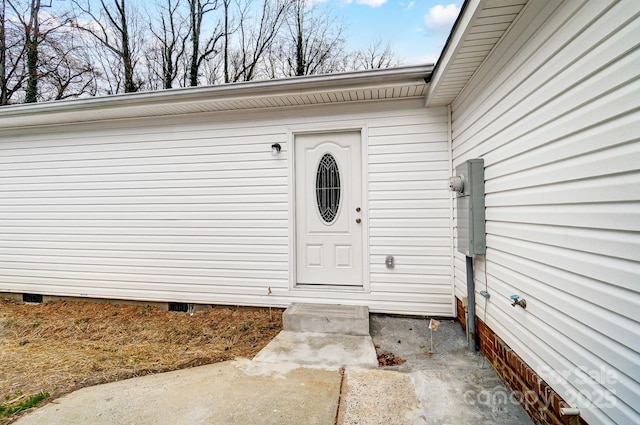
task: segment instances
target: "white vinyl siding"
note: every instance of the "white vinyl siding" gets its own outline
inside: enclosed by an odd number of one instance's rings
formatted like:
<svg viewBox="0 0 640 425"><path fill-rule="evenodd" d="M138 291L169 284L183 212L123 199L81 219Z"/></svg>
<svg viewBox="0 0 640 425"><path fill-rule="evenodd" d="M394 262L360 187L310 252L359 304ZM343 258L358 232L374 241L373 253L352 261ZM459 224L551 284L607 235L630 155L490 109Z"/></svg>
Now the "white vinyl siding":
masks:
<svg viewBox="0 0 640 425"><path fill-rule="evenodd" d="M291 301L338 302L368 305L375 311L417 314L452 315L452 269L447 268L450 243L446 237L450 223L445 183L447 172L447 118L444 109L425 109L419 100L405 101L382 101L370 104L327 106L257 112L206 114L155 119L135 119L76 125L55 126L8 132L0 136L0 291L73 296L246 305L288 305ZM370 231L370 287L354 291L331 289L304 290L290 287L290 205L288 151L289 136L298 129L338 129L346 127L361 127L370 140L368 163ZM397 268L388 272L383 263L387 254L396 255ZM283 152L277 157L271 156L271 143L280 142Z"/></svg>
<svg viewBox="0 0 640 425"><path fill-rule="evenodd" d="M218 135L202 124L165 126L159 121L112 125L96 125L21 137L0 144L0 179L2 246L0 258L0 282L5 289L59 295L183 301L212 300L219 294L247 295L261 292L264 285L285 287L287 274L287 171L281 164L264 155L265 145L270 144L270 134L256 136L249 131L220 128Z"/></svg>
<svg viewBox="0 0 640 425"><path fill-rule="evenodd" d="M369 199L371 274L371 290L384 300L393 300L413 296L416 302L425 302L430 305L421 312L430 311L432 315L453 316L452 295L451 256L449 195L446 185L449 171L447 108L434 108L429 110L429 115L421 114L405 118L402 127L394 117L372 121L368 129L369 141ZM386 269L385 260L387 255L394 255L396 264L393 269Z"/></svg>
<svg viewBox="0 0 640 425"><path fill-rule="evenodd" d="M452 121L454 166L469 158L484 157L486 188L487 256L475 256L476 292L486 290L492 295L488 302L477 294L477 314L572 406L579 407L583 418L591 425L640 423L640 141L640 38L640 2L630 1L601 1L529 2L521 16L452 105ZM456 293L460 298L466 294L464 257L458 254L455 263ZM526 310L511 307L509 296L516 293L528 301ZM586 376L581 369L595 376Z"/></svg>

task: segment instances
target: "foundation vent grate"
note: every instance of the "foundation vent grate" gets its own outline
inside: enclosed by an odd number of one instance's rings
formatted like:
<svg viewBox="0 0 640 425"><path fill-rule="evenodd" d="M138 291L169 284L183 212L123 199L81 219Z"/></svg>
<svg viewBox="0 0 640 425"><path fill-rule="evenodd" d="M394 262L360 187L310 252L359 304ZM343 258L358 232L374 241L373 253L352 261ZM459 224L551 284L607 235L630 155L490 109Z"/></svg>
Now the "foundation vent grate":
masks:
<svg viewBox="0 0 640 425"><path fill-rule="evenodd" d="M31 294L23 293L23 302L28 303L42 303L43 301L43 295L41 294Z"/></svg>
<svg viewBox="0 0 640 425"><path fill-rule="evenodd" d="M168 310L172 312L191 312L194 310L193 309L190 304L186 303L182 303L170 302L169 305Z"/></svg>

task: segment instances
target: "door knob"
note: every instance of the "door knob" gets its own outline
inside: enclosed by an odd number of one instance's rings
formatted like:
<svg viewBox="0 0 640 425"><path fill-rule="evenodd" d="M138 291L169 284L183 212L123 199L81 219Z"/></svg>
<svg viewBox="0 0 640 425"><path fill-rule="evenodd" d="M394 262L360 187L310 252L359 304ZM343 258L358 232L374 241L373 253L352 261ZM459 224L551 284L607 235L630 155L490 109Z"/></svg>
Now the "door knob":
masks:
<svg viewBox="0 0 640 425"><path fill-rule="evenodd" d="M361 219L360 218L356 218L356 223L361 223Z"/></svg>

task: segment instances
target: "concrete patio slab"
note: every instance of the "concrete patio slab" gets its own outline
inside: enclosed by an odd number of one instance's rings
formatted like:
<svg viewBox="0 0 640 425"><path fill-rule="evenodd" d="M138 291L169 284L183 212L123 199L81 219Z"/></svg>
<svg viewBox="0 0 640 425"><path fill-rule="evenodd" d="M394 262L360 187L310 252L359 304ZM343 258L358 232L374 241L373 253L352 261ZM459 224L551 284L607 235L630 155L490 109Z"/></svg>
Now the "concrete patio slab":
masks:
<svg viewBox="0 0 640 425"><path fill-rule="evenodd" d="M373 341L379 352L387 351L404 360L403 364L395 366L385 367L385 371L397 371L408 375L418 399L421 413L413 417L416 424L429 425L533 425L532 421L492 368L484 360L483 355L470 353L465 335L459 324L452 320L442 320L437 331L430 332L428 319L390 317L385 315L371 315L371 332ZM380 379L379 391L384 391L385 380ZM366 425L375 423L362 421L358 424Z"/></svg>

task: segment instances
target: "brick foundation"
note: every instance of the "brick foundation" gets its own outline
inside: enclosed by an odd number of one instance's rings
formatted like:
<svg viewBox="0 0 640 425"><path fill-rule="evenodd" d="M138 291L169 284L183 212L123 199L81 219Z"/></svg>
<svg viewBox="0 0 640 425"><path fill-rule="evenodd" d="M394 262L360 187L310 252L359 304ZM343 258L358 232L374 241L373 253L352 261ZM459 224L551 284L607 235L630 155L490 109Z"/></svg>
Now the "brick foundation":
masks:
<svg viewBox="0 0 640 425"><path fill-rule="evenodd" d="M560 396L531 368L484 323L476 317L476 331L479 348L497 373L513 393L528 414L537 425L569 425L569 417L560 416L560 407L569 407ZM457 319L466 331L466 313L461 301L456 298L457 304ZM587 423L580 417L580 424L587 425Z"/></svg>
<svg viewBox="0 0 640 425"><path fill-rule="evenodd" d="M464 331L465 330L466 332L466 322L467 324L466 317L466 312L460 299L456 298L457 306L457 319L461 325Z"/></svg>

